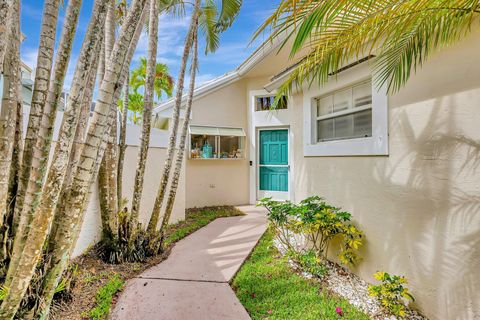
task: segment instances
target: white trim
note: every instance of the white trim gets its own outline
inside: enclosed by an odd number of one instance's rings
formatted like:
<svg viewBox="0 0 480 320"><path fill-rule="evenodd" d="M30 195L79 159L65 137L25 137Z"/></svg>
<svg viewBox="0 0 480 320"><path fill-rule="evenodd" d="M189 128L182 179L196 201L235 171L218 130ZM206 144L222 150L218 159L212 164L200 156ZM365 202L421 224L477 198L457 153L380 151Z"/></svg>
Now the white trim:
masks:
<svg viewBox="0 0 480 320"><path fill-rule="evenodd" d="M268 40L264 42L239 66L234 70L210 81L199 87L194 90L194 101L226 86L239 80L249 72L267 56L275 50L287 36L286 32L272 40ZM154 108L154 113L158 113L173 107L174 105L175 98L172 98ZM182 106L187 97L187 93L182 96Z"/></svg>
<svg viewBox="0 0 480 320"><path fill-rule="evenodd" d="M338 75L322 87L308 88L304 90L303 102L304 122L304 156L357 156L388 155L388 100L387 91L385 86L379 89L372 85L372 137L316 142L314 122L316 117L315 106L315 99L318 97L347 86L356 84L371 77L370 69L368 63L364 63L346 71Z"/></svg>
<svg viewBox="0 0 480 320"><path fill-rule="evenodd" d="M293 152L291 152L292 144L293 139L292 138L290 126L277 126L273 127L264 127L256 129L255 138L257 147L255 153L256 164L255 167L255 173L256 177L255 184L255 193L256 201L266 197L272 197L273 200L280 201L287 201L293 199L292 195L293 185L293 171L292 166L293 156ZM274 167L288 167L288 192L279 191L260 190L260 182L259 169L261 165L259 164L260 150L260 144L259 139L261 131L269 131L272 130L287 130L288 134L288 165L277 165L267 166Z"/></svg>
<svg viewBox="0 0 480 320"><path fill-rule="evenodd" d="M257 131L260 129L272 130L277 129L289 129L289 164L290 168L289 177L289 194L288 196L291 201L295 201L294 182L294 141L293 130L291 130L291 123L293 116L294 109L291 104L293 100L289 96L287 109L284 109L272 111L255 111L255 99L257 96L274 95L276 91L270 92L263 89L249 91L248 127L249 145L249 155L251 164L250 169L249 197L251 205L257 203L257 176L258 138Z"/></svg>

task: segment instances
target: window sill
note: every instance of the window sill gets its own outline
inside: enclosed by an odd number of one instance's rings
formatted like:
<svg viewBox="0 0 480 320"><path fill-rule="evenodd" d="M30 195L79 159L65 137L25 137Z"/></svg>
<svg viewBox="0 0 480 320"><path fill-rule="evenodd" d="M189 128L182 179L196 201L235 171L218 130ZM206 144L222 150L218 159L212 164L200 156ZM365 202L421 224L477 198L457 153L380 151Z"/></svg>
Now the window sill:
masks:
<svg viewBox="0 0 480 320"><path fill-rule="evenodd" d="M376 137L360 138L350 139L334 140L313 144L308 144L304 145L304 157L317 157L340 156L384 156L388 155L388 142L381 135Z"/></svg>
<svg viewBox="0 0 480 320"><path fill-rule="evenodd" d="M217 160L224 161L232 161L245 160L245 158L189 158L189 160L196 161L219 161Z"/></svg>

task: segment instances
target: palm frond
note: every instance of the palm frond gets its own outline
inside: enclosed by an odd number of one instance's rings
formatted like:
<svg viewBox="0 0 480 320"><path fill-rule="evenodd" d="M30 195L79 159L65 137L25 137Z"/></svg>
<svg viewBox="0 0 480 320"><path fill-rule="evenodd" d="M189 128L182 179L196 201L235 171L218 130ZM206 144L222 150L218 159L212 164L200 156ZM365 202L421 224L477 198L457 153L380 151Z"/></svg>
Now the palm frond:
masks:
<svg viewBox="0 0 480 320"><path fill-rule="evenodd" d="M199 26L206 39L206 44L205 53L214 52L218 48L219 44L219 35L217 31L217 23L218 13L217 8L213 0L206 0L205 5L201 8L201 12L199 16Z"/></svg>
<svg viewBox="0 0 480 320"><path fill-rule="evenodd" d="M216 26L217 32L223 32L232 25L235 19L240 11L242 4L243 0L221 0L221 9Z"/></svg>
<svg viewBox="0 0 480 320"><path fill-rule="evenodd" d="M328 80L330 75L350 61L358 60L373 53L377 56L373 69L376 86L388 85L389 92L395 92L404 85L411 75L432 53L459 40L471 31L475 24L478 28L480 0L405 0L401 1L387 0L298 0L283 0L277 9L257 31L256 35L271 27L269 39L273 39L284 33L289 35L282 46L293 38L290 53L292 57L306 48L309 52L301 61L278 92L278 97L290 94L293 89L299 89L306 84L314 84L322 85Z"/></svg>

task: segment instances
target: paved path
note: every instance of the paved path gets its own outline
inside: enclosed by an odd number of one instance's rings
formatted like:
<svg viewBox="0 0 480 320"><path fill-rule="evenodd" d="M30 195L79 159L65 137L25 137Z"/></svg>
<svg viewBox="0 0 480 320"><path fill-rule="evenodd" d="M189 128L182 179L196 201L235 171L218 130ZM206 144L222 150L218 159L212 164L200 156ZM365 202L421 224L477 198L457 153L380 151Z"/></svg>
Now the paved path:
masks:
<svg viewBox="0 0 480 320"><path fill-rule="evenodd" d="M112 313L112 319L119 320L222 320L226 319L237 320L250 319L249 315L238 300L229 283L254 247L265 230L266 226L266 214L264 210L250 206L238 207L248 215L239 217L220 218L182 240L176 244L167 260L147 270L138 277L128 281L127 285Z"/></svg>

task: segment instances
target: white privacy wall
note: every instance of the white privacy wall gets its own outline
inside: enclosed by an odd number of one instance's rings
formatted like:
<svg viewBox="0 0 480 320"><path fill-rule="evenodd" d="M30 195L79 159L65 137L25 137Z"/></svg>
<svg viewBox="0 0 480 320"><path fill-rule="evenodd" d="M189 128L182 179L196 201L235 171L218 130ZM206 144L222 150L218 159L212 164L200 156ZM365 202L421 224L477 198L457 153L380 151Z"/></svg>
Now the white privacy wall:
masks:
<svg viewBox="0 0 480 320"><path fill-rule="evenodd" d="M144 186L140 210L140 220L144 225L148 222L153 207L161 176L166 155L166 147L168 143L169 132L152 128L150 143L150 147L148 155L144 181ZM83 223L80 235L73 253L73 257L80 255L101 239L101 225L99 199L98 188L98 182L92 188L91 196ZM127 149L125 154L125 158L123 176L123 197L128 199L128 205L130 205L134 187L134 183L139 147L141 126L127 125ZM170 222L174 222L185 218L185 170L183 166L179 185L177 191L176 200Z"/></svg>
<svg viewBox="0 0 480 320"><path fill-rule="evenodd" d="M153 206L160 181L161 176L166 155L166 150L168 143L169 132L152 128L150 140L150 147L148 155L144 181L144 186L140 210L140 219L143 224L148 223ZM79 256L100 240L101 234L101 224L98 185L97 180L92 187L90 198L83 222L79 238L73 253L73 257ZM131 205L131 200L133 192L135 175L140 141L141 127L134 125L127 125L127 148L125 156L123 179L123 197L128 199L128 205ZM179 185L177 191L175 204L170 222L174 222L185 218L185 165L183 165ZM63 112L58 112L57 115L53 137L55 142L57 138L63 115ZM29 107L24 105L24 134L25 134L28 121ZM53 144L50 158L52 157L55 144Z"/></svg>

